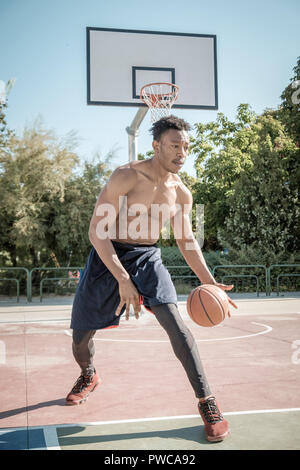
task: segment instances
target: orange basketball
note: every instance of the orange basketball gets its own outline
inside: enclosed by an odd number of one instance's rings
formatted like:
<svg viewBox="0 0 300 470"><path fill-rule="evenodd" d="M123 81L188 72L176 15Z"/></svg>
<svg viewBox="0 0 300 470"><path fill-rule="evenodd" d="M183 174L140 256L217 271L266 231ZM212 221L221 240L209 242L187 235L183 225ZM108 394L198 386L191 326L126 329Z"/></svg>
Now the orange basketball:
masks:
<svg viewBox="0 0 300 470"><path fill-rule="evenodd" d="M194 289L189 295L187 301L187 310L190 317L197 324L204 327L212 327L221 323L229 312L229 302L226 293L220 288L214 285L204 284Z"/></svg>

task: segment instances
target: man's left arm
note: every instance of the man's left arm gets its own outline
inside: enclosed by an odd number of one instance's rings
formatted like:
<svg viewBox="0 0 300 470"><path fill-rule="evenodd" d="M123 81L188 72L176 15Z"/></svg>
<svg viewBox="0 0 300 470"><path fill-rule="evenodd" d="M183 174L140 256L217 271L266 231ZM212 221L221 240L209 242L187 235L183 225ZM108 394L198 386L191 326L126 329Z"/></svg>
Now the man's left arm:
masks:
<svg viewBox="0 0 300 470"><path fill-rule="evenodd" d="M188 264L202 284L213 284L219 287L223 290L230 291L233 287L233 285L227 285L218 283L212 275L207 265L200 247L193 233L189 215L193 204L192 196L189 190L185 186L181 185L178 189L178 197L177 206L179 209L171 220L171 223L176 241L179 249ZM236 304L228 297L230 303L236 308L237 308Z"/></svg>

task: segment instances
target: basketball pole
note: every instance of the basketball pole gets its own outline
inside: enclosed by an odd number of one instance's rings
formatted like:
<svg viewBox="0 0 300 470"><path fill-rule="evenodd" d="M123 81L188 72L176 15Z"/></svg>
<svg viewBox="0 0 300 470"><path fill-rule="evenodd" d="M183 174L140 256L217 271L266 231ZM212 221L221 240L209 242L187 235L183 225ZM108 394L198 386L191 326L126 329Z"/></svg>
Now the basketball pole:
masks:
<svg viewBox="0 0 300 470"><path fill-rule="evenodd" d="M130 126L126 127L126 130L128 134L129 156L129 161L133 161L138 160L138 142L139 128L144 118L148 111L148 107L139 107L139 108Z"/></svg>

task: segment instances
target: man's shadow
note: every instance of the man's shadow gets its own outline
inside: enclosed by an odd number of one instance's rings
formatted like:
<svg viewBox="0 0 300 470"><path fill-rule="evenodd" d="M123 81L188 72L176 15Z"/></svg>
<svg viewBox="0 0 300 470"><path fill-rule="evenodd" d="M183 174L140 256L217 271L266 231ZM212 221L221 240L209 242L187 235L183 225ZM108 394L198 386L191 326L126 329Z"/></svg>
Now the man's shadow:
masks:
<svg viewBox="0 0 300 470"><path fill-rule="evenodd" d="M7 429L2 429L0 436L0 450L26 450L32 448L45 448L46 445L42 426L36 429L30 429L30 427L25 426L18 429L9 427ZM65 402L65 398L43 402L38 403L34 405L17 408L0 412L0 424L2 419L8 418L14 416L34 410L46 407L55 406L64 406Z"/></svg>
<svg viewBox="0 0 300 470"><path fill-rule="evenodd" d="M53 406L65 406L65 398L43 402L38 403L34 405L29 406L25 406L20 408L13 409L0 412L0 420L31 411L42 408Z"/></svg>
<svg viewBox="0 0 300 470"><path fill-rule="evenodd" d="M158 430L127 432L112 434L110 429L108 434L100 433L96 435L94 434L90 436L81 434L89 427L79 426L69 427L64 429L60 428L59 434L61 446L66 446L70 448L74 447L83 446L94 444L94 449L97 449L97 443L100 449L118 449L118 447L113 447L112 443L126 441L126 450L135 450L139 449L139 444L131 441L136 440L141 440L143 443L141 449L147 449L147 444L145 440L150 439L154 439L155 446L158 438L165 441L171 439L176 445L176 441L193 442L202 446L204 444L210 446L216 443L206 441L203 425L199 424L200 425L166 430ZM167 448L176 448L172 446ZM193 443L193 450L195 447Z"/></svg>

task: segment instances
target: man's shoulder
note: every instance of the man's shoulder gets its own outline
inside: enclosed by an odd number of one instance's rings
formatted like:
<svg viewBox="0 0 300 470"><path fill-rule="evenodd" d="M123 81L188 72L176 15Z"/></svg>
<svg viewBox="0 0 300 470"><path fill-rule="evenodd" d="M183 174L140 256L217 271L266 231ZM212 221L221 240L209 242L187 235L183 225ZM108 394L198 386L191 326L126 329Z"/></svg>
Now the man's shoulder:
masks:
<svg viewBox="0 0 300 470"><path fill-rule="evenodd" d="M187 204L192 203L193 200L191 191L188 188L182 181L178 175L176 175L178 179L177 183L178 182L176 190L177 192L177 198L181 201L179 202L185 203Z"/></svg>
<svg viewBox="0 0 300 470"><path fill-rule="evenodd" d="M132 161L122 165L116 168L110 178L116 181L128 180L128 183L136 183L138 178L141 176L145 176L149 175L149 160L144 161L142 160L140 161Z"/></svg>
<svg viewBox="0 0 300 470"><path fill-rule="evenodd" d="M120 182L124 180L129 181L127 182L134 181L135 181L137 176L137 170L134 165L132 167L131 162L126 164L125 164L118 167L112 172L110 179L116 182Z"/></svg>
<svg viewBox="0 0 300 470"><path fill-rule="evenodd" d="M125 164L116 168L112 173L108 181L105 186L104 190L110 194L126 194L135 186L137 179L137 173L136 169L127 164Z"/></svg>
<svg viewBox="0 0 300 470"><path fill-rule="evenodd" d="M144 162L142 161L131 161L116 168L112 174L113 175L120 177L136 177L139 171L143 170Z"/></svg>

